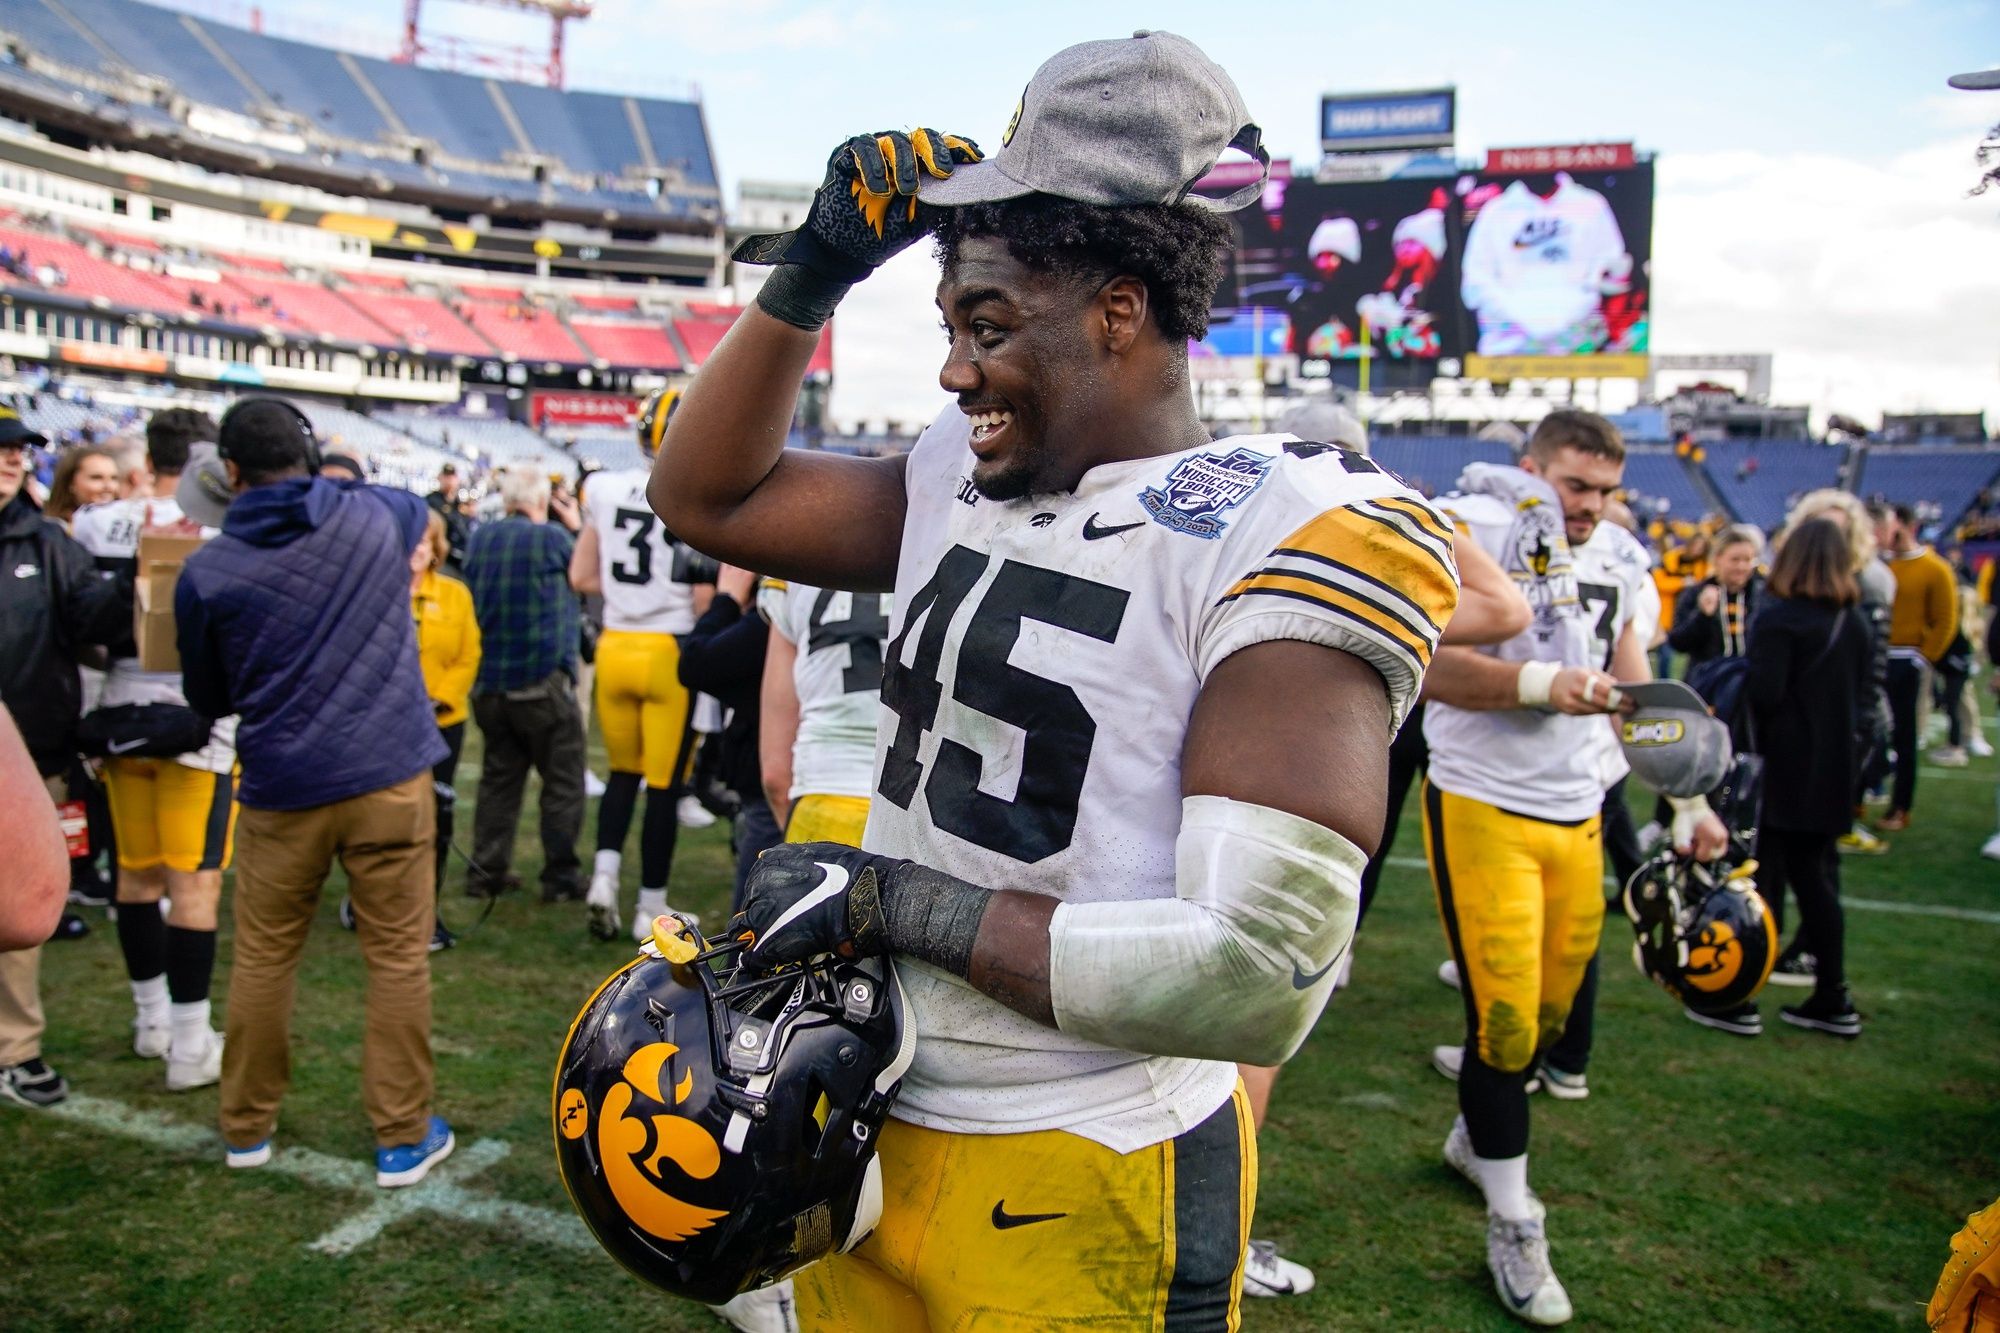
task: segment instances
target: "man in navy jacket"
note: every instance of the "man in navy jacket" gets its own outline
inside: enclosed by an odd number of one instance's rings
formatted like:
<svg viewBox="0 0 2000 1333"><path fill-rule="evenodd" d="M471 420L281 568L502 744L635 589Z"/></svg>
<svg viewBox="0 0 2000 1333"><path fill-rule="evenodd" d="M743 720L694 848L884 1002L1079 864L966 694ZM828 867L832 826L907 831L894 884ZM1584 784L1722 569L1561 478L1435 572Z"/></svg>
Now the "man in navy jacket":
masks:
<svg viewBox="0 0 2000 1333"><path fill-rule="evenodd" d="M189 558L176 588L175 608L185 692L191 706L207 716L241 715L234 956L221 1081L221 1123L230 1166L253 1167L268 1162L279 1103L289 1081L289 1029L296 972L324 881L336 856L347 872L368 982L362 1094L378 1140L378 1186L412 1185L452 1149L451 1130L434 1111L428 942L432 928L434 808L430 769L444 755L421 675L408 596L409 555L426 531L425 503L411 494L317 477L318 446L303 414L279 399L240 402L221 423L216 462L192 457L178 494L189 517L223 531Z"/></svg>

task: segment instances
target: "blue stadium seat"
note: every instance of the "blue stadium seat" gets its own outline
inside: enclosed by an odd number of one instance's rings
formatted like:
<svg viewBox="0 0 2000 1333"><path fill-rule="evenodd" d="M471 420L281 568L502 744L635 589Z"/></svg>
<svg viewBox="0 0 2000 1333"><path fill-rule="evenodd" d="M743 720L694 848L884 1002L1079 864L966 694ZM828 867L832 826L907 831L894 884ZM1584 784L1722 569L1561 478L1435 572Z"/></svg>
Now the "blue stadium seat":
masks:
<svg viewBox="0 0 2000 1333"><path fill-rule="evenodd" d="M1464 436L1436 437L1382 435L1371 439L1371 456L1411 486L1426 494L1443 494L1456 488L1460 473L1467 464L1474 462L1504 463L1510 461L1511 451L1503 444Z"/></svg>
<svg viewBox="0 0 2000 1333"><path fill-rule="evenodd" d="M358 57L356 62L376 89L387 99L412 133L435 140L443 150L457 156L496 163L519 147L488 92L483 78Z"/></svg>
<svg viewBox="0 0 2000 1333"><path fill-rule="evenodd" d="M28 51L86 72L115 72L118 66L74 26L39 0L11 0L0 8L0 30L14 35Z"/></svg>
<svg viewBox="0 0 2000 1333"><path fill-rule="evenodd" d="M1856 492L1866 499L1880 498L1895 503L1937 503L1941 509L1940 526L1947 530L1955 526L1979 491L1993 485L2000 472L2000 450L1982 448L1889 446L1872 445L1864 457Z"/></svg>
<svg viewBox="0 0 2000 1333"><path fill-rule="evenodd" d="M327 48L260 35L219 23L206 23L202 28L262 89L275 106L306 118L324 132L362 141L378 140L389 132L389 126L340 62L337 53Z"/></svg>
<svg viewBox="0 0 2000 1333"><path fill-rule="evenodd" d="M690 185L710 190L718 187L700 106L690 102L673 102L650 99L636 99L660 166L678 169Z"/></svg>
<svg viewBox="0 0 2000 1333"><path fill-rule="evenodd" d="M1651 499L1665 499L1669 506L1668 512L1677 518L1697 520L1705 516L1712 506L1688 475L1683 461L1675 457L1670 446L1628 448L1624 478L1626 490L1636 496ZM1640 518L1649 518L1654 515L1649 508Z"/></svg>
<svg viewBox="0 0 2000 1333"><path fill-rule="evenodd" d="M199 40L180 13L129 0L61 0L72 15L91 28L99 40L112 47L130 68L166 79L185 94L218 107L248 114L256 111L259 100Z"/></svg>
<svg viewBox="0 0 2000 1333"><path fill-rule="evenodd" d="M1809 441L1766 440L1762 441L1722 441L1706 444L1705 474L1730 505L1736 518L1772 532L1781 522L1793 499L1806 491L1836 485L1846 458L1845 449ZM1747 459L1756 459L1755 473L1738 478Z"/></svg>

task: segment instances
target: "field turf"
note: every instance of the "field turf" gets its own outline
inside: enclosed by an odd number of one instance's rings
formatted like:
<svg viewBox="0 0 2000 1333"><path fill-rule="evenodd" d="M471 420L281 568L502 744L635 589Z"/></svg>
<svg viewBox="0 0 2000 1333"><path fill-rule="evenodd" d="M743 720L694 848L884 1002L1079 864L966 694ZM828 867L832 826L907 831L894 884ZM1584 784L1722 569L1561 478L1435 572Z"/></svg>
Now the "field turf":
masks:
<svg viewBox="0 0 2000 1333"><path fill-rule="evenodd" d="M1849 972L1868 1030L1851 1044L1779 1024L1776 1007L1801 992L1765 993L1766 1036L1749 1041L1698 1028L1633 971L1623 918L1607 921L1597 1055L1586 1102L1535 1101L1531 1179L1549 1206L1554 1258L1576 1304L1578 1329L1915 1329L1956 1227L2000 1188L2000 867L1976 856L1994 821L1994 763L1960 772L1925 769L1916 823L1883 858L1843 860L1846 896L1871 903L1968 911L1964 917L1849 908ZM306 1247L371 1207L374 1194L266 1171L226 1172L214 1139L215 1090L166 1094L160 1066L130 1053L130 1001L112 927L96 912L90 937L45 948L46 1053L101 1120L122 1106L187 1128L164 1147L76 1118L1 1109L0 1320L8 1329L389 1329L617 1327L716 1330L715 1320L629 1280L605 1255L418 1208L339 1258ZM1246 1302L1245 1329L1505 1329L1483 1265L1483 1214L1470 1188L1441 1164L1438 1150L1455 1109L1453 1089L1429 1069L1429 1047L1458 1039L1459 1001L1433 978L1442 949L1412 804L1347 989L1279 1083L1263 1141L1258 1232L1318 1271L1319 1289L1302 1299ZM548 1145L548 1085L556 1046L579 1003L630 947L591 942L580 905L540 906L531 889L509 897L434 968L438 1098L474 1171L440 1171L468 1195L568 1214ZM300 979L293 1083L276 1142L363 1166L373 1144L358 1098L363 973L355 938L336 926L336 874ZM718 924L730 870L723 828L683 837L673 899ZM455 866L445 912L456 925L472 918ZM216 997L226 1003L230 942L226 899ZM476 737L461 791L476 798ZM534 848L525 838L519 865L533 884Z"/></svg>

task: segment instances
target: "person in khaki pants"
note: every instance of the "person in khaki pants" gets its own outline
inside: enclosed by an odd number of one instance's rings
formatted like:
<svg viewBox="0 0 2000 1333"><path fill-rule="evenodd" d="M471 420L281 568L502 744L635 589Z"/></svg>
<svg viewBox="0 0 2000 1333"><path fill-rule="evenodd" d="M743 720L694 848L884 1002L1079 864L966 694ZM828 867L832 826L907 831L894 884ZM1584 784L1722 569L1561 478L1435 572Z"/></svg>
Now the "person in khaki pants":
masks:
<svg viewBox="0 0 2000 1333"><path fill-rule="evenodd" d="M433 1113L429 947L433 919L435 818L431 768L446 756L423 680L409 600L411 554L426 535L427 509L415 495L317 477L318 447L305 416L280 399L249 399L223 417L214 454L195 450L176 494L189 518L222 533L189 556L174 594L177 636L188 703L206 716L240 715L234 955L222 1055L220 1120L230 1167L258 1167L270 1160L279 1107L290 1080L290 1026L298 967L325 879L336 859L345 868L368 979L362 1069L363 1101L377 1140L377 1185L413 1185L451 1152L455 1141L444 1118Z"/></svg>

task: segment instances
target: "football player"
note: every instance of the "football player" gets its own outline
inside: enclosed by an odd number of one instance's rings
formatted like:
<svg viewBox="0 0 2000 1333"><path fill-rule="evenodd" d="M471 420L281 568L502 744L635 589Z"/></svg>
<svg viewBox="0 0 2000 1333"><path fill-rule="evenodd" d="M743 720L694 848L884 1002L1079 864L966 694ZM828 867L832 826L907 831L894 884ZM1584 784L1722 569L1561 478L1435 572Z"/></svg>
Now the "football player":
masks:
<svg viewBox="0 0 2000 1333"><path fill-rule="evenodd" d="M1541 1047L1561 1032L1586 967L1597 950L1603 914L1600 744L1621 704L1615 678L1603 668L1605 636L1636 645L1585 606L1573 548L1589 540L1623 476L1624 446L1614 426L1593 413L1558 409L1537 425L1519 467L1472 464L1442 507L1500 561L1527 596L1535 616L1527 630L1492 649L1441 650L1426 685L1425 733L1431 754L1423 798L1426 848L1448 943L1459 970L1466 1014L1466 1042L1458 1083L1461 1112L1443 1147L1446 1161L1481 1189L1488 1207L1487 1262L1505 1309L1526 1322L1554 1326L1571 1318L1572 1304L1550 1263L1542 1203L1527 1186L1528 1079ZM1726 845L1727 831L1697 798L1677 806L1676 843L1710 859Z"/></svg>
<svg viewBox="0 0 2000 1333"><path fill-rule="evenodd" d="M884 1218L868 1241L797 1275L803 1326L872 1332L956 1327L1235 1328L1255 1180L1254 1137L1232 1060L1282 1063L1322 1008L1353 924L1360 870L1381 831L1386 750L1458 599L1449 527L1424 500L1359 456L1281 435L1210 441L1192 403L1186 347L1203 333L1231 232L1218 213L1251 202L1256 185L1214 202L1189 190L1230 145L1268 160L1230 77L1181 37L1155 32L1065 49L1035 73L996 159L934 131L862 136L841 146L800 229L745 242L738 255L778 266L702 371L668 432L649 495L677 534L717 557L827 587L894 592L866 851L825 842L775 847L758 861L734 930L753 969L819 956L894 953L919 1036L893 1119L879 1136ZM855 460L781 447L818 334L849 285L930 231L942 257L943 387L957 399L904 457Z"/></svg>
<svg viewBox="0 0 2000 1333"><path fill-rule="evenodd" d="M631 927L634 939L649 939L653 918L666 911L667 886L678 833L677 803L692 747L689 693L678 677L678 636L690 632L713 592L713 582L694 582L688 551L660 521L645 499L650 467L593 473L588 482L583 524L570 565L570 583L579 593L599 593L604 599L604 630L595 649L596 702L611 771L599 804L597 850L586 901L592 934L608 941L619 933L622 853L643 779L648 795L640 842L640 888ZM650 462L679 396L675 389L654 392L642 409L637 430L642 451Z"/></svg>
<svg viewBox="0 0 2000 1333"><path fill-rule="evenodd" d="M834 842L860 846L874 782L874 754L884 646L893 599L889 594L839 591L773 580L758 593L759 606L771 626L759 715L762 780L768 801L787 842Z"/></svg>
<svg viewBox="0 0 2000 1333"><path fill-rule="evenodd" d="M204 745L178 755L138 755L151 748L141 735L109 738L105 775L117 853L117 929L135 1005L133 1048L140 1057L166 1059L165 1084L174 1092L215 1084L220 1076L223 1037L212 1028L210 995L223 870L230 864L235 823L235 717L214 721ZM134 568L142 530L175 527L194 532L173 495L193 444L217 439L216 425L205 413L171 407L154 413L147 423L147 452L158 498L137 497L88 506L75 515L75 536L104 569ZM144 705L152 718L175 712L190 716L178 671L148 672L130 644L109 666L100 707L110 709Z"/></svg>

